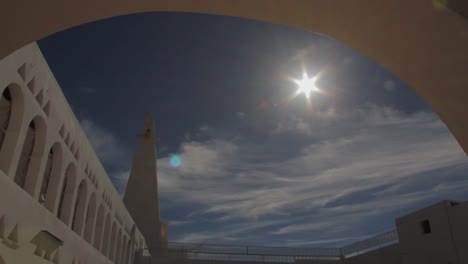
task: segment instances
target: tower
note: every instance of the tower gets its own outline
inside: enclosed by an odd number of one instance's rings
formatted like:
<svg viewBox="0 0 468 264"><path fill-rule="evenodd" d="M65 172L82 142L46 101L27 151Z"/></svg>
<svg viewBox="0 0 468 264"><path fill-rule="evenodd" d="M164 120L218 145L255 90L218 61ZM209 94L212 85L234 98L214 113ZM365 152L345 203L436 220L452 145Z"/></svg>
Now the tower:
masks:
<svg viewBox="0 0 468 264"><path fill-rule="evenodd" d="M144 128L142 132L138 137L138 143L126 189L123 201L131 215L137 226L144 236L149 249L152 255L155 255L157 251L167 243L167 223L160 221L158 189L158 183L156 161L156 140L154 119L150 114L146 118Z"/></svg>

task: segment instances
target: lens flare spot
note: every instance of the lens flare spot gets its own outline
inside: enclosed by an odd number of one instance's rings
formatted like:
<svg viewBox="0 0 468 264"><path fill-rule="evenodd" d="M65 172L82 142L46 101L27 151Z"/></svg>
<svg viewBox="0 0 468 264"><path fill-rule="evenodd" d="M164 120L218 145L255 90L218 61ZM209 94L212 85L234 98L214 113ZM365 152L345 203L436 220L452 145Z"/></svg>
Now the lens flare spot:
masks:
<svg viewBox="0 0 468 264"><path fill-rule="evenodd" d="M175 168L179 167L181 164L181 160L179 156L177 155L173 155L170 159L170 165Z"/></svg>

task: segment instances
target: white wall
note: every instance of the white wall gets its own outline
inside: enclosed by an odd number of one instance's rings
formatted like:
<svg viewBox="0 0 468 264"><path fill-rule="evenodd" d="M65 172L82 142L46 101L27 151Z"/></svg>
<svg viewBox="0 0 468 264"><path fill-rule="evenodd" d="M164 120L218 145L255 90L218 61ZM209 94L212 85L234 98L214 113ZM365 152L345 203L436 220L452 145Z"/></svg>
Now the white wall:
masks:
<svg viewBox="0 0 468 264"><path fill-rule="evenodd" d="M449 219L452 229L452 233L455 245L455 249L458 253L459 263L468 263L468 202L464 202L454 206L448 208Z"/></svg>
<svg viewBox="0 0 468 264"><path fill-rule="evenodd" d="M93 246L98 243L94 241L96 230L97 212L102 204L104 218L108 214L111 226L115 223L115 233L120 233L119 241L108 241L110 245L121 246L113 251L117 252L116 263L128 263L128 261L123 261L129 240L131 241L132 251L145 246L141 233L134 227L134 223L73 113L37 45L32 43L16 51L0 61L0 95L7 86L12 93L13 111L5 139L0 150L0 241L0 255L6 264L13 263L40 263L45 256L45 251L43 250L42 258L33 254L37 247L30 242L39 231L46 230L63 241L63 245L59 249L60 263L112 263L111 260ZM16 170L28 126L33 118L36 123L37 137L27 176L26 184L23 189L14 182ZM61 222L56 216L65 171L70 164L76 168L73 189L67 193L70 198L69 218ZM40 205L38 200L48 154L53 145L55 155L60 158L53 170L57 177L49 182L46 204ZM77 212L81 216L83 225L74 233L71 229L74 202L78 195L77 187L83 180L86 186L86 193L83 204ZM89 203L95 201L95 209L87 212L95 211L95 216L88 219L88 228L85 227L85 218ZM14 238L18 232L18 243L8 238L12 232ZM88 242L84 240L85 230Z"/></svg>
<svg viewBox="0 0 468 264"><path fill-rule="evenodd" d="M401 256L400 251L399 244L395 244L381 248L368 252L355 256L342 260L342 264L372 264L376 263L381 264L401 264Z"/></svg>
<svg viewBox="0 0 468 264"><path fill-rule="evenodd" d="M396 220L400 244L403 263L428 264L450 263L455 264L461 264L467 262L460 262L453 233L451 221L448 212L453 205L448 201L444 201L437 204L433 205L400 218ZM428 220L430 224L431 232L424 235L421 223L423 220Z"/></svg>

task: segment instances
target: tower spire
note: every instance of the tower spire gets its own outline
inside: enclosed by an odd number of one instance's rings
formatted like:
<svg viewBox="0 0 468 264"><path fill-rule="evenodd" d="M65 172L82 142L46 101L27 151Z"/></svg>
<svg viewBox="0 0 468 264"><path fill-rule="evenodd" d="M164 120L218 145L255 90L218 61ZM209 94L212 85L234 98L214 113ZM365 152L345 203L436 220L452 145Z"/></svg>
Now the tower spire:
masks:
<svg viewBox="0 0 468 264"><path fill-rule="evenodd" d="M138 137L138 143L134 158L123 201L131 215L137 226L144 236L149 249L152 253L164 244L163 237L161 230L162 222L160 218L158 190L158 182L156 162L157 158L156 153L156 140L154 119L151 114L147 114L143 130Z"/></svg>
<svg viewBox="0 0 468 264"><path fill-rule="evenodd" d="M149 132L150 133L152 134L150 135L156 137L155 131L155 127L154 116L150 113L149 113L146 115L144 127L142 135L146 135L150 136Z"/></svg>

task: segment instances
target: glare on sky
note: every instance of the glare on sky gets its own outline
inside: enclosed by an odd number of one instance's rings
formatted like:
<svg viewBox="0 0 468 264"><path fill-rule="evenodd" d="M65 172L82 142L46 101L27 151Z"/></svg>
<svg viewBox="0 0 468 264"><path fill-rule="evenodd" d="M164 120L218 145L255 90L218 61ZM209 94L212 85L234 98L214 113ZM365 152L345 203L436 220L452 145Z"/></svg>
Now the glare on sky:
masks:
<svg viewBox="0 0 468 264"><path fill-rule="evenodd" d="M316 84L317 76L315 76L311 78L308 77L307 73L303 73L303 79L301 80L294 80L295 83L299 86L295 94L297 95L301 93L302 93L307 97L305 98L310 98L311 93L314 92L318 92L321 90L314 84Z"/></svg>

